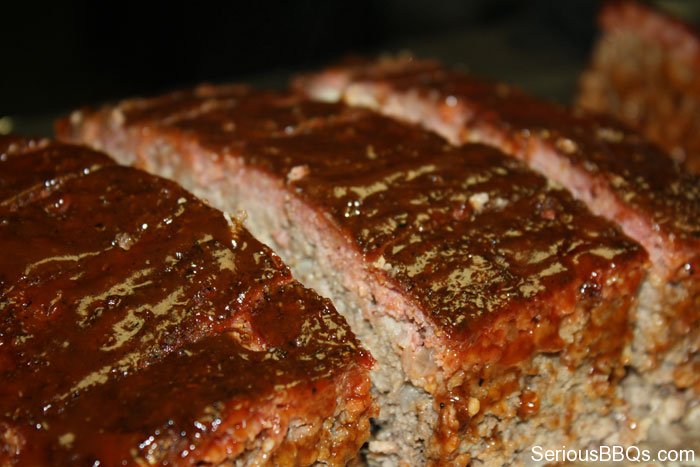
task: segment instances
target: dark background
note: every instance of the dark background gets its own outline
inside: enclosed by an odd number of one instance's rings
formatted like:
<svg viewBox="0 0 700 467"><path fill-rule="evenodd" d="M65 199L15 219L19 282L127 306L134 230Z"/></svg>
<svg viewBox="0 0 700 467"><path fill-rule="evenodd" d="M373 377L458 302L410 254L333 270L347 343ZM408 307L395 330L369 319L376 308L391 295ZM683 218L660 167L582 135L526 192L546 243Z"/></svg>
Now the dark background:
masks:
<svg viewBox="0 0 700 467"><path fill-rule="evenodd" d="M585 65L595 34L595 16L599 2L582 0L447 0L323 1L171 2L78 0L59 3L4 2L0 15L0 28L3 39L3 66L0 75L0 133L12 130L33 133L50 133L50 120L72 108L133 95L147 95L204 81L249 81L264 86L282 86L292 72L313 68L350 53L371 54L409 49L420 55L436 57L452 65L460 65L482 75L515 83L536 94L566 102L574 92L576 77ZM697 17L700 1L657 1L665 8L691 19Z"/></svg>

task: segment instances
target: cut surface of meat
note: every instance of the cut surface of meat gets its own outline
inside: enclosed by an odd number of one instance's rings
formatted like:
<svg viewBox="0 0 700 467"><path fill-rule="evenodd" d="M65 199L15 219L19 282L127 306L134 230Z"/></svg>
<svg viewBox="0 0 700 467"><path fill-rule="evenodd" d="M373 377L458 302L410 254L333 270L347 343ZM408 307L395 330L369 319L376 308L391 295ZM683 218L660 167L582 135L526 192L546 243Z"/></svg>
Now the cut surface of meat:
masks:
<svg viewBox="0 0 700 467"><path fill-rule="evenodd" d="M599 17L600 36L595 46L589 68L581 77L577 102L583 108L612 115L641 131L646 137L662 146L689 171L700 174L700 78L700 33L691 26L670 15L636 1L616 1L603 4Z"/></svg>

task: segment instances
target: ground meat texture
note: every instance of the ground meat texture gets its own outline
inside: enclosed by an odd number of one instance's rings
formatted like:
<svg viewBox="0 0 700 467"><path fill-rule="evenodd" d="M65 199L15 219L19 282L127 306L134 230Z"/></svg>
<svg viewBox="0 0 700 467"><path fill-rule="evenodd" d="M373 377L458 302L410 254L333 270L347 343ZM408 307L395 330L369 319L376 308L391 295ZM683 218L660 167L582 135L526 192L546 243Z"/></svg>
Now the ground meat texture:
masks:
<svg viewBox="0 0 700 467"><path fill-rule="evenodd" d="M0 139L0 242L3 258L0 267L0 459L1 465L106 465L260 463L330 464L343 465L352 458L369 434L369 417L374 413L368 375L372 360L328 301L296 282L278 257L251 236L238 222L211 208L174 183L132 168L119 166L103 154L78 146L5 137Z"/></svg>
<svg viewBox="0 0 700 467"><path fill-rule="evenodd" d="M252 91L223 106L207 88L157 98L131 100L93 112L87 111L58 125L61 136L109 149L123 161L132 161L148 170L173 177L224 210L246 209L248 225L256 235L270 242L303 281L330 296L378 360L372 379L382 407L366 455L371 462L408 462L446 461L497 464L526 460L525 448L535 443L591 445L613 440L627 442L638 439L617 384L624 372L626 344L630 342L629 318L648 259L642 249L609 222L590 213L583 205L520 162L484 145L455 148L434 134L361 109L309 101L295 94ZM208 103L191 110L196 99ZM112 123L115 113L122 116L118 125ZM187 113L174 104L179 97Z"/></svg>
<svg viewBox="0 0 700 467"><path fill-rule="evenodd" d="M694 28L678 19L643 4L631 1L606 2L599 15L600 36L594 49L589 69L581 77L577 102L583 108L612 115L642 132L646 137L662 146L689 171L700 174L700 111L700 82L697 77L700 70L700 36Z"/></svg>

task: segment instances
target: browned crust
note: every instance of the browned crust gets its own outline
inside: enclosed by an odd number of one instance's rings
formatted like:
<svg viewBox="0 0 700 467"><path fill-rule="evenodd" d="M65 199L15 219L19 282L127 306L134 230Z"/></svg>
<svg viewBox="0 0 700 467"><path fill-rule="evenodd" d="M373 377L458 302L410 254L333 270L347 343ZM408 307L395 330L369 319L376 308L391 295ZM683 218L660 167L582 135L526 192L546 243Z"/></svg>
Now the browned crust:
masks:
<svg viewBox="0 0 700 467"><path fill-rule="evenodd" d="M523 159L550 178L560 182L576 196L584 200L592 211L619 224L626 233L643 245L663 276L672 277L694 257L699 249L700 209L697 178L682 173L666 154L614 120L574 111L530 97L521 91L501 83L492 83L436 65L431 60L424 66L414 57L383 58L362 68L331 68L312 76L301 77L295 84L311 93L334 95L354 105L366 106L395 117L417 123L437 132L453 143L481 142L498 147L507 153Z"/></svg>

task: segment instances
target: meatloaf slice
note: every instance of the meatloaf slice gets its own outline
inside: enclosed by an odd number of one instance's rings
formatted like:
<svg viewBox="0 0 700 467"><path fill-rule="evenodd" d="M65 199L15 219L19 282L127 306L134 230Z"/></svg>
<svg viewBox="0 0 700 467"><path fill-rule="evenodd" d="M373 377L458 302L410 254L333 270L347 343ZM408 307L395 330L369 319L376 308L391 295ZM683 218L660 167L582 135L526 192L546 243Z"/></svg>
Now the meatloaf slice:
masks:
<svg viewBox="0 0 700 467"><path fill-rule="evenodd" d="M643 246L650 256L652 267L646 281L636 323L632 357L634 365L654 383L675 383L676 387L700 389L700 265L700 179L684 172L658 148L610 118L599 117L540 101L506 85L483 81L463 73L443 68L437 62L425 62L405 56L352 66L333 68L319 74L300 78L295 84L317 98L341 98L352 105L365 106L406 121L418 122L442 135L452 143L482 142L499 148L509 154L525 161L528 165L569 190L593 212L618 224L624 232Z"/></svg>
<svg viewBox="0 0 700 467"><path fill-rule="evenodd" d="M599 16L600 36L594 49L589 69L581 77L577 104L587 109L611 114L639 130L649 139L659 144L693 173L700 173L700 32L676 18L641 3L630 1L605 2Z"/></svg>
<svg viewBox="0 0 700 467"><path fill-rule="evenodd" d="M331 297L378 360L372 379L380 402L379 429L369 445L369 460L414 465L431 461L499 465L527 460L530 446L592 445L604 442L630 442L640 435L621 401L617 383L624 370L629 310L633 307L646 260L644 252L613 225L591 214L585 207L516 160L485 146L451 147L436 135L364 110L308 101L295 95L252 92L226 107L209 87L179 94L186 109L199 97L200 105L196 112L181 112L172 97L130 100L96 112L84 111L59 125L62 137L108 148L121 159L184 182L186 186L226 211L245 209L251 231L273 244L301 279Z"/></svg>
<svg viewBox="0 0 700 467"><path fill-rule="evenodd" d="M280 259L235 221L201 202L173 182L117 165L103 154L77 146L0 137L0 362L0 465L216 465L228 462L255 464L344 464L354 457L369 434L369 418L374 412L369 381L370 356L361 348L347 324L327 300L294 281Z"/></svg>

